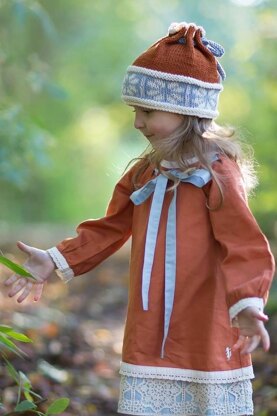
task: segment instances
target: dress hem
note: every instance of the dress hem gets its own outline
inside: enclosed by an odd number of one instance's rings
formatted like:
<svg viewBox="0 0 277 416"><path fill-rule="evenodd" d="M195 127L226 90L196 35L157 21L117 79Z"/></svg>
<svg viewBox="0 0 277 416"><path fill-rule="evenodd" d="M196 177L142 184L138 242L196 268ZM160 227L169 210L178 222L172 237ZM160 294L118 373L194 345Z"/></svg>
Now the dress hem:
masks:
<svg viewBox="0 0 277 416"><path fill-rule="evenodd" d="M158 379L179 380L200 383L227 383L246 380L254 378L253 368L252 365L233 370L217 371L201 371L189 369L185 369L166 367L144 366L121 362L120 367L119 374L127 376L137 377Z"/></svg>
<svg viewBox="0 0 277 416"><path fill-rule="evenodd" d="M120 414L130 415L139 416L158 416L157 413L148 413L130 412L124 412L117 410L117 413ZM253 413L247 413L244 412L240 413L235 413L223 415L226 416L252 416L255 414ZM174 416L186 416L186 414L182 413L179 414L175 414ZM169 414L162 414L162 416L172 416L174 415L167 413ZM196 414L194 415L188 415L191 416L200 416Z"/></svg>
<svg viewBox="0 0 277 416"><path fill-rule="evenodd" d="M130 415L139 416L157 416L157 413L147 413L129 412L124 412L117 410L117 413L120 414ZM224 415L225 416L252 416L255 414L253 413L247 413L244 412L240 413L235 413ZM186 416L186 414L182 413L178 414L173 415L175 416ZM162 416L173 416L172 414L162 414ZM192 416L200 416L196 414L194 415L189 415Z"/></svg>

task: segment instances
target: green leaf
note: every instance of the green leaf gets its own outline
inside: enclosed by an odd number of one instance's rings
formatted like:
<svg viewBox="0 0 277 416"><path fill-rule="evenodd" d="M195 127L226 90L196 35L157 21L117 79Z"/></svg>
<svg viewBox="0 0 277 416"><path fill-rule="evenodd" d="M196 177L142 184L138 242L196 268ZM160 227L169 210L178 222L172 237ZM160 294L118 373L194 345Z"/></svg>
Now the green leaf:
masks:
<svg viewBox="0 0 277 416"><path fill-rule="evenodd" d="M36 281L37 279L25 269L21 266L13 262L7 258L3 256L0 256L0 262L8 268L15 272L15 273L25 277Z"/></svg>
<svg viewBox="0 0 277 416"><path fill-rule="evenodd" d="M30 390L26 390L25 387L23 391L24 396L28 401L33 402L34 400L30 393Z"/></svg>
<svg viewBox="0 0 277 416"><path fill-rule="evenodd" d="M18 371L20 378L24 387L25 388L30 389L32 386L30 381L26 375L22 371Z"/></svg>
<svg viewBox="0 0 277 416"><path fill-rule="evenodd" d="M60 398L53 402L49 407L46 412L46 416L50 415L59 414L65 410L68 406L70 401L68 398Z"/></svg>
<svg viewBox="0 0 277 416"><path fill-rule="evenodd" d="M13 330L13 328L7 325L0 325L0 332L7 333L8 331Z"/></svg>
<svg viewBox="0 0 277 416"><path fill-rule="evenodd" d="M13 380L14 380L18 385L20 381L20 377L17 371L7 358L4 355L2 356L6 363L8 372Z"/></svg>
<svg viewBox="0 0 277 416"><path fill-rule="evenodd" d="M4 325L0 325L0 333L4 333L6 334L10 337L19 341L27 343L33 342L30 338L23 334L15 331L11 327Z"/></svg>
<svg viewBox="0 0 277 416"><path fill-rule="evenodd" d="M18 350L18 348L13 342L9 340L4 336L0 335L0 343L4 344L6 346L12 348L10 349Z"/></svg>
<svg viewBox="0 0 277 416"><path fill-rule="evenodd" d="M8 336L12 338L21 342L27 343L31 343L33 342L30 338L23 334L15 332L16 331L12 331L8 333Z"/></svg>
<svg viewBox="0 0 277 416"><path fill-rule="evenodd" d="M31 382L28 378L22 371L18 371L18 373L20 377L20 383L22 387L23 391L23 393L26 399L31 402L34 402L34 398L31 396L33 396L39 399L40 400L42 400L42 397L38 394L36 392L32 391L32 386Z"/></svg>
<svg viewBox="0 0 277 416"><path fill-rule="evenodd" d="M29 393L30 394L35 397L41 401L43 399L42 396L41 396L32 390L30 389L31 390L26 390L27 394ZM25 391L24 389L24 393L25 395ZM32 398L33 399L29 401L31 401L34 399Z"/></svg>
<svg viewBox="0 0 277 416"><path fill-rule="evenodd" d="M16 405L18 405L20 401L21 397L22 389L22 382L20 378L20 380L17 394L17 400ZM27 398L26 398L27 400L29 399Z"/></svg>
<svg viewBox="0 0 277 416"><path fill-rule="evenodd" d="M21 412L29 410L36 409L37 407L34 403L27 400L25 400L21 402L15 407L15 411Z"/></svg>
<svg viewBox="0 0 277 416"><path fill-rule="evenodd" d="M4 336L0 335L0 344L1 344L9 350L18 355L21 357L23 356L21 355L27 355L24 352L11 341L9 340Z"/></svg>

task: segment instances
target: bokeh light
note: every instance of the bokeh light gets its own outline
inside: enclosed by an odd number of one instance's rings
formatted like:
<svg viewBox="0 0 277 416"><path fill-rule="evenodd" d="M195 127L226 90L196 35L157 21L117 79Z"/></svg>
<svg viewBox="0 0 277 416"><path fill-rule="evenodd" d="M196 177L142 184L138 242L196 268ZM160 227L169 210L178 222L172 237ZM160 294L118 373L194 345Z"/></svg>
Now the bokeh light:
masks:
<svg viewBox="0 0 277 416"><path fill-rule="evenodd" d="M237 5L242 6L256 6L262 3L263 3L264 0L231 0L231 2Z"/></svg>

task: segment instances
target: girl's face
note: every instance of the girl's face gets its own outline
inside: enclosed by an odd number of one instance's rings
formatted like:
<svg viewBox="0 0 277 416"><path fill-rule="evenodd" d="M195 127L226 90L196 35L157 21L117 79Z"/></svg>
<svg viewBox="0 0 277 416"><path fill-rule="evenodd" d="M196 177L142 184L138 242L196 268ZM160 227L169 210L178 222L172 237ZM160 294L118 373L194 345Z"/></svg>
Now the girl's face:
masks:
<svg viewBox="0 0 277 416"><path fill-rule="evenodd" d="M152 145L157 141L169 136L181 125L184 120L184 116L179 114L162 111L158 110L154 110L136 106L134 106L135 117L134 126L136 129L140 130L143 135L147 138Z"/></svg>

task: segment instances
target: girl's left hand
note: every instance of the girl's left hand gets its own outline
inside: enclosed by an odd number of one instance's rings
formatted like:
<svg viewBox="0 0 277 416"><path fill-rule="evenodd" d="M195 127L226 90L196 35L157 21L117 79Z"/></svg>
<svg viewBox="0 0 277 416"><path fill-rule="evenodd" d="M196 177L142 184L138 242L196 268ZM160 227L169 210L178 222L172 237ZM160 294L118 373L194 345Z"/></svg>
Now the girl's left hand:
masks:
<svg viewBox="0 0 277 416"><path fill-rule="evenodd" d="M253 352L258 346L261 342L264 350L268 352L270 345L270 338L268 333L263 323L268 321L268 316L266 315L257 308L252 306L246 308L240 312L237 316L238 323L240 335L238 340L233 347L233 351L240 349L242 354L247 354Z"/></svg>

